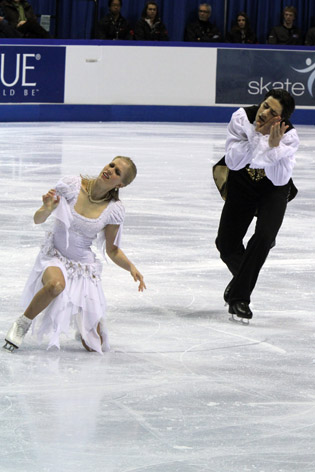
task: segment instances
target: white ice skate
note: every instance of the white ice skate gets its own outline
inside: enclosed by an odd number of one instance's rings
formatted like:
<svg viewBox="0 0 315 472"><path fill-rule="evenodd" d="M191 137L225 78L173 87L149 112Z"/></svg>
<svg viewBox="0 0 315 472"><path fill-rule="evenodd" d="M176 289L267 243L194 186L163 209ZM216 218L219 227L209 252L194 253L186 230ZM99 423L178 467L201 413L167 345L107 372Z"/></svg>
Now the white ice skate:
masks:
<svg viewBox="0 0 315 472"><path fill-rule="evenodd" d="M25 336L31 326L32 320L29 319L22 315L15 321L9 330L5 339L6 343L3 347L6 351L12 352L16 349L18 349L22 343Z"/></svg>

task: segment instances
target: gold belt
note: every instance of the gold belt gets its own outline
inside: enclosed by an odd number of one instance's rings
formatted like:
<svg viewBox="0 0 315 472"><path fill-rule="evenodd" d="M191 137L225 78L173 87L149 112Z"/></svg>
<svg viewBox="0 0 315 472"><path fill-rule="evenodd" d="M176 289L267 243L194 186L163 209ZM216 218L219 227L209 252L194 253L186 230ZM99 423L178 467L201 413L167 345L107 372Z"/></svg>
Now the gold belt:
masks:
<svg viewBox="0 0 315 472"><path fill-rule="evenodd" d="M249 168L247 167L246 169L250 177L253 181L259 181L265 177L266 175L264 169L255 169Z"/></svg>

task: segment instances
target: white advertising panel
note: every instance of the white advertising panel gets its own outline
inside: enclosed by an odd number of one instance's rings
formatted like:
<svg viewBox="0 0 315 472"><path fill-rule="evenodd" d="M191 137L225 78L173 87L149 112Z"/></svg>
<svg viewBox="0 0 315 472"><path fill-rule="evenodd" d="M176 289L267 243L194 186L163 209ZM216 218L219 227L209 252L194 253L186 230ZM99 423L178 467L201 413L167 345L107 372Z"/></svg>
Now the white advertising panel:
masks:
<svg viewBox="0 0 315 472"><path fill-rule="evenodd" d="M140 105L193 106L210 106L215 104L216 48L169 47L149 46L130 46L126 47L112 46L67 46L65 96L65 104Z"/></svg>

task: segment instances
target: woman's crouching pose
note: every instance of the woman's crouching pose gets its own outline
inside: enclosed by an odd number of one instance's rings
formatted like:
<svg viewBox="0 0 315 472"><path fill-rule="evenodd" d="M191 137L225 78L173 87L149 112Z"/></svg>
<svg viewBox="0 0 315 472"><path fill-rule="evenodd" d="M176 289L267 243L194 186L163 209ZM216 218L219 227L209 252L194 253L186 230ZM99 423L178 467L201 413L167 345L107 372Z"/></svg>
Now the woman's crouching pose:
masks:
<svg viewBox="0 0 315 472"><path fill-rule="evenodd" d="M48 348L52 346L60 347L59 340L60 334L68 332L70 325L74 325L83 345L87 350L102 353L102 346L105 351L109 350L108 336L105 321L106 303L101 283L102 264L91 250L92 241L97 237L97 244L117 265L130 272L134 280L139 282L138 290L143 291L146 287L141 274L120 248L120 242L125 210L118 197L119 189L131 183L137 175L136 166L130 158L117 156L110 164L106 165L97 178L92 179L80 176L72 176L61 179L55 187L42 197L43 205L34 215L35 224L42 224L52 214L56 218L53 231L47 235L25 287L22 298L25 311L13 324L6 336L4 348L9 351L19 348L31 324L41 339L44 334L51 336ZM43 311L43 315L35 319Z"/></svg>

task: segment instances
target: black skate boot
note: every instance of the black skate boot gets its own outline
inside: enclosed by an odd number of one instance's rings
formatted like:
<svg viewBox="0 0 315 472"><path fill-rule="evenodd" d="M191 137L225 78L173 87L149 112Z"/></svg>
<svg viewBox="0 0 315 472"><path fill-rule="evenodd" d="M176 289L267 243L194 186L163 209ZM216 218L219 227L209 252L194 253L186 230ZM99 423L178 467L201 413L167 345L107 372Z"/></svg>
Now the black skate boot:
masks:
<svg viewBox="0 0 315 472"><path fill-rule="evenodd" d="M232 314L231 320L234 321L242 322L244 324L249 324L249 320L253 317L253 313L249 307L249 303L244 301L240 301L232 303L229 306L229 313Z"/></svg>

